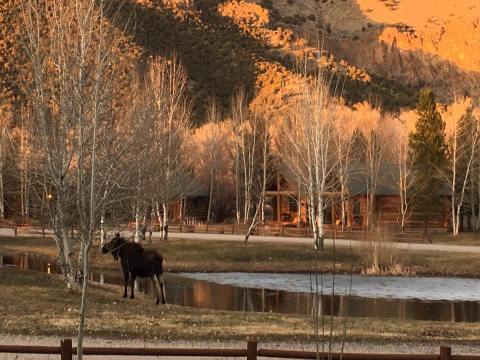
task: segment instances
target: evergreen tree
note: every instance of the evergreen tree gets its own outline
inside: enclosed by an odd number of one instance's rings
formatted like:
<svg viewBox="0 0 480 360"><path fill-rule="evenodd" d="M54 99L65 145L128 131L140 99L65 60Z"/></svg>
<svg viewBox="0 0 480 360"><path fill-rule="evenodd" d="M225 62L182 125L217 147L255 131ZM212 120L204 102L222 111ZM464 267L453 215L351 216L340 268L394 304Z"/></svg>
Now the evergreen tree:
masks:
<svg viewBox="0 0 480 360"><path fill-rule="evenodd" d="M439 195L441 191L441 182L437 174L437 170L445 166L446 158L447 146L445 138L445 124L440 114L437 109L434 95L431 89L426 88L421 90L416 110L418 118L415 131L409 135L409 143L412 154L414 154L413 164L416 174L418 193L417 203L423 210L425 226L425 232L428 232L428 223L431 205L438 205Z"/></svg>

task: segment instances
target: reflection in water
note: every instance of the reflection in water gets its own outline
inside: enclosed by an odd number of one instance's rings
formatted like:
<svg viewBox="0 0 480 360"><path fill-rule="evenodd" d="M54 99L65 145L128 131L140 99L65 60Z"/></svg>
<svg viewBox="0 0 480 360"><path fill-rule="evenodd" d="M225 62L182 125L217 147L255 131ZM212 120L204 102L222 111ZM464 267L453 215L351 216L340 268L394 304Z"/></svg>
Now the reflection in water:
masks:
<svg viewBox="0 0 480 360"><path fill-rule="evenodd" d="M313 294L238 287L197 280L174 274L165 274L167 303L185 306L224 310L308 314L312 313L314 298ZM367 317L446 321L463 322L480 322L480 301L423 301L412 299L386 299L339 295L323 295L319 302L319 312L328 315L356 317ZM20 255L0 256L0 266L14 265L20 268L55 273L60 273L60 268L56 262ZM90 281L110 284L123 285L123 278L120 271L109 271L100 273L96 272L90 274ZM154 297L153 285L149 279L139 279L136 285L137 289ZM123 293L119 289L119 296Z"/></svg>

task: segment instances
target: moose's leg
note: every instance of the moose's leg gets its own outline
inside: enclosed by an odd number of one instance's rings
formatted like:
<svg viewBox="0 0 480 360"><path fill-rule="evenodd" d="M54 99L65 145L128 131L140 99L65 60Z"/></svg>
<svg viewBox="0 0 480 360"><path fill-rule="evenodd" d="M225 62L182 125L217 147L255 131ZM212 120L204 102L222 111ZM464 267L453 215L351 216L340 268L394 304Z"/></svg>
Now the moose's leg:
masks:
<svg viewBox="0 0 480 360"><path fill-rule="evenodd" d="M135 284L136 276L133 272L131 275L131 294L130 298L133 299L135 298L134 294L134 290Z"/></svg>
<svg viewBox="0 0 480 360"><path fill-rule="evenodd" d="M126 298L127 298L127 290L129 279L129 273L128 271L124 271L123 273L124 277L124 292L123 297Z"/></svg>
<svg viewBox="0 0 480 360"><path fill-rule="evenodd" d="M155 304L159 304L160 302L160 289L157 277L155 276L157 275L153 275L150 277L154 287L156 295L156 299Z"/></svg>
<svg viewBox="0 0 480 360"><path fill-rule="evenodd" d="M157 278L159 278L160 284L161 293L162 299L162 304L165 304L166 302L166 295L165 286L164 282L163 277L162 275L157 275Z"/></svg>

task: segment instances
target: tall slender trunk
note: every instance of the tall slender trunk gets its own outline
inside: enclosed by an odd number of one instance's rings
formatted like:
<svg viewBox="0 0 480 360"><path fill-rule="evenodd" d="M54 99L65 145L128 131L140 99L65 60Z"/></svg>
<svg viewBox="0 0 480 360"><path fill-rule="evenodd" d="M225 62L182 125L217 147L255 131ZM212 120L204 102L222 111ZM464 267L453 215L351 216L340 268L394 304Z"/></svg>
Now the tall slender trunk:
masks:
<svg viewBox="0 0 480 360"><path fill-rule="evenodd" d="M341 219L340 217L341 223L341 228L342 232L345 228L346 218L346 198L345 194L346 192L346 188L344 178L344 176L341 176L341 195L340 193L341 201Z"/></svg>
<svg viewBox="0 0 480 360"><path fill-rule="evenodd" d="M30 219L30 203L29 184L28 173L28 169L25 169L24 172L23 189L24 187L24 217L28 219L29 217Z"/></svg>
<svg viewBox="0 0 480 360"><path fill-rule="evenodd" d="M317 206L315 205L315 201L313 193L313 190L309 188L308 193L309 199L308 210L309 208L310 225L312 229L313 238L315 249L318 249L320 244L318 228L317 213Z"/></svg>
<svg viewBox="0 0 480 360"><path fill-rule="evenodd" d="M236 215L237 223L240 223L241 218L240 207L240 191L239 186L240 182L239 167L239 153L238 144L236 147L235 168L235 185L236 197L235 201L236 211Z"/></svg>
<svg viewBox="0 0 480 360"><path fill-rule="evenodd" d="M262 182L260 210L260 214L261 222L265 224L265 208L264 210L265 195L267 183L268 151L268 138L269 136L268 129L265 129L263 140L263 165Z"/></svg>
<svg viewBox="0 0 480 360"><path fill-rule="evenodd" d="M319 247L323 252L324 248L324 203L323 194L319 192L318 197L318 204L317 217L316 221L318 230L317 231L318 240L317 243Z"/></svg>
<svg viewBox="0 0 480 360"><path fill-rule="evenodd" d="M213 195L214 187L215 173L215 169L212 169L211 173L210 182L209 200L208 205L207 220L207 224L209 224L211 219L210 220L212 208Z"/></svg>
<svg viewBox="0 0 480 360"><path fill-rule="evenodd" d="M160 203L156 202L155 203L156 212L159 223L160 238L163 239L164 239L164 227L162 214L160 210L159 204Z"/></svg>
<svg viewBox="0 0 480 360"><path fill-rule="evenodd" d="M475 225L475 222L477 217L475 203L475 194L474 177L475 175L472 171L472 176L470 177L469 186L469 198L470 216L471 214L470 219L469 226L471 230L476 230L474 229Z"/></svg>
<svg viewBox="0 0 480 360"><path fill-rule="evenodd" d="M105 203L108 193L107 189L105 189L103 195L102 204L100 212L100 234L101 246L103 246L106 242L106 237L105 220L106 212Z"/></svg>
<svg viewBox="0 0 480 360"><path fill-rule="evenodd" d="M139 200L137 199L136 203L135 214L135 235L134 239L135 243L139 243L141 242L140 233L140 226L141 216Z"/></svg>
<svg viewBox="0 0 480 360"><path fill-rule="evenodd" d="M301 205L302 207L301 194L301 185L299 180L298 185L297 204L297 228L300 228L301 224L301 220L302 210Z"/></svg>
<svg viewBox="0 0 480 360"><path fill-rule="evenodd" d="M101 244L100 242L101 247L105 245L106 241L106 237L105 222L105 212L103 209L101 214L100 221L100 236Z"/></svg>
<svg viewBox="0 0 480 360"><path fill-rule="evenodd" d="M405 164L401 163L399 165L399 182L400 204L400 218L401 232L404 233L405 231L405 225L407 212L408 208L407 195L407 172L405 167L404 169Z"/></svg>
<svg viewBox="0 0 480 360"><path fill-rule="evenodd" d="M480 231L480 169L477 174L477 215L475 223L475 231Z"/></svg>
<svg viewBox="0 0 480 360"><path fill-rule="evenodd" d="M3 173L3 161L0 161L0 218L3 219L5 218L5 205L4 192Z"/></svg>
<svg viewBox="0 0 480 360"><path fill-rule="evenodd" d="M53 224L54 235L54 239L60 252L60 262L62 273L67 289L72 290L76 288L77 286L75 279L76 271L76 262L74 261L73 240L69 236L66 224L64 211L60 200L57 199L57 210Z"/></svg>
<svg viewBox="0 0 480 360"><path fill-rule="evenodd" d="M456 179L457 171L457 158L458 154L457 145L457 138L458 134L455 130L453 141L453 152L452 156L453 160L452 168L451 188L451 207L452 227L452 231L454 236L458 235L458 230L459 226L457 221L459 218L455 208L456 202L456 185L457 177Z"/></svg>
<svg viewBox="0 0 480 360"><path fill-rule="evenodd" d="M168 208L168 204L164 203L162 203L163 211L163 228L162 239L164 240L168 240L168 225L169 215Z"/></svg>

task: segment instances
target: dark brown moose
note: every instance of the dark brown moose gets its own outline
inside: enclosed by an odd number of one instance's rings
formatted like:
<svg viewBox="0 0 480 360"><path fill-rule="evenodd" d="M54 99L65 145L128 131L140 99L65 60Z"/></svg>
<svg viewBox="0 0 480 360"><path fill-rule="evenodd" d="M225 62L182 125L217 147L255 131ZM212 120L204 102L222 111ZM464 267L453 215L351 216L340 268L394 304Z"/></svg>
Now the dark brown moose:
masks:
<svg viewBox="0 0 480 360"><path fill-rule="evenodd" d="M125 287L123 297L127 298L127 289L130 278L131 294L130 298L134 299L134 287L136 276L144 278L149 277L153 284L156 294L156 304L160 304L160 294L162 303L166 304L164 283L162 275L163 273L163 257L157 252L153 250L146 250L139 244L127 241L117 233L111 241L102 246L102 253L106 254L110 252L116 261L120 256L124 279Z"/></svg>

